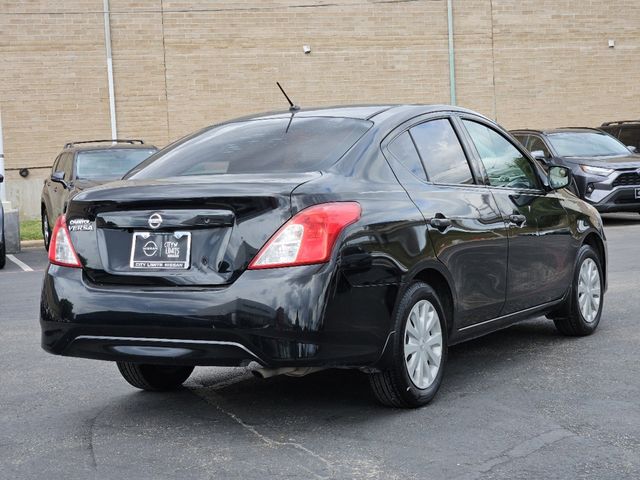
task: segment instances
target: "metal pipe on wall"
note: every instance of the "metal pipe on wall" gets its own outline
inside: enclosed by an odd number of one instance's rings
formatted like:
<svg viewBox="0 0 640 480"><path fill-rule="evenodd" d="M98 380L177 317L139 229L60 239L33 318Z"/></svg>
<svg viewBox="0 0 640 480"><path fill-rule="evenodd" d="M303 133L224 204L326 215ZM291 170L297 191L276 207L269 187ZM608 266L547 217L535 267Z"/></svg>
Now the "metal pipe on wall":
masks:
<svg viewBox="0 0 640 480"><path fill-rule="evenodd" d="M109 0L103 0L104 14L105 43L107 67L108 83L109 101L111 132L111 138L114 139L118 138L117 132L116 115L114 82L112 56L110 18L110 9Z"/></svg>
<svg viewBox="0 0 640 480"><path fill-rule="evenodd" d="M2 120L1 113L1 107L0 110L0 175L5 176L5 166L4 157L3 140ZM0 183L0 202L6 202L6 194L4 182Z"/></svg>
<svg viewBox="0 0 640 480"><path fill-rule="evenodd" d="M447 0L448 35L449 70L450 80L450 103L455 106L457 102L456 95L456 83L455 60L455 56L453 32L453 13L452 0Z"/></svg>

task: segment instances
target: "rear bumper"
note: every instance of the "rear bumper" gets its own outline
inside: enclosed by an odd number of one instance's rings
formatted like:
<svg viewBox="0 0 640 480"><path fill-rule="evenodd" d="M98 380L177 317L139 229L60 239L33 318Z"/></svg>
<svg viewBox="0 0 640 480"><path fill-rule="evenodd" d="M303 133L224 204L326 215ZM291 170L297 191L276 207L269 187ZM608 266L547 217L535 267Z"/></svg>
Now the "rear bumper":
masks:
<svg viewBox="0 0 640 480"><path fill-rule="evenodd" d="M370 366L380 358L388 335L391 313L397 286L352 287L343 276L330 265L247 271L229 286L205 288L156 288L100 286L90 283L80 270L50 265L45 275L41 304L42 347L49 353L104 360L179 365L212 365L225 366L244 365L252 361L271 367L292 366Z"/></svg>

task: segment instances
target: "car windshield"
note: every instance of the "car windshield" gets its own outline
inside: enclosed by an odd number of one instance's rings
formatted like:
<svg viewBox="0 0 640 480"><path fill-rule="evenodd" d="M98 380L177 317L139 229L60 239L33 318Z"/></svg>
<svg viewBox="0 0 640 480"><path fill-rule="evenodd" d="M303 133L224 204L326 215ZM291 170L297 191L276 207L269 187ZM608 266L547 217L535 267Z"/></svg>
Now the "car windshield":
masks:
<svg viewBox="0 0 640 480"><path fill-rule="evenodd" d="M154 149L111 149L83 151L78 153L76 163L76 175L77 179L98 180L120 179L129 171L151 155L157 151Z"/></svg>
<svg viewBox="0 0 640 480"><path fill-rule="evenodd" d="M348 118L288 116L284 118L261 119L237 122L211 127L184 138L167 147L148 159L126 177L144 179L166 178L176 176L230 174L293 172L305 172L322 170L332 165L343 156L348 149L355 144L372 125L369 121Z"/></svg>
<svg viewBox="0 0 640 480"><path fill-rule="evenodd" d="M630 153L626 147L616 139L604 133L590 132L563 132L563 133L548 134L548 139L560 157L592 157L629 155Z"/></svg>

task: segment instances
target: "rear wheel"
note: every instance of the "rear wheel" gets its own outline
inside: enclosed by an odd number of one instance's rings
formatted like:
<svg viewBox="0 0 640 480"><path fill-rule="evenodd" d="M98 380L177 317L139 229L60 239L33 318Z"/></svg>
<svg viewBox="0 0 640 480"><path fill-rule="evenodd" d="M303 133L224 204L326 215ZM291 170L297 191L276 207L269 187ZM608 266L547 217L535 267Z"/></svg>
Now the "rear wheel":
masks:
<svg viewBox="0 0 640 480"><path fill-rule="evenodd" d="M125 362L117 362L118 369L127 382L133 386L140 389L150 391L161 391L174 390L180 387L187 379L195 368L191 366L174 366L156 365L140 364Z"/></svg>
<svg viewBox="0 0 640 480"><path fill-rule="evenodd" d="M44 247L47 252L49 247L51 236L51 228L49 223L48 216L46 209L43 207L41 214L41 221Z"/></svg>
<svg viewBox="0 0 640 480"><path fill-rule="evenodd" d="M554 318L555 327L562 333L569 336L583 336L592 334L596 329L600 321L603 305L603 294L604 286L601 263L597 254L591 246L583 245L579 251L569 303L564 315Z"/></svg>
<svg viewBox="0 0 640 480"><path fill-rule="evenodd" d="M6 250L4 241L0 243L0 269L4 269L6 262Z"/></svg>
<svg viewBox="0 0 640 480"><path fill-rule="evenodd" d="M433 399L441 384L447 356L447 335L445 315L437 294L428 284L417 282L410 286L404 294L397 309L394 328L396 333L393 338L391 366L387 370L369 375L374 396L384 405L402 408L412 408L425 405Z"/></svg>

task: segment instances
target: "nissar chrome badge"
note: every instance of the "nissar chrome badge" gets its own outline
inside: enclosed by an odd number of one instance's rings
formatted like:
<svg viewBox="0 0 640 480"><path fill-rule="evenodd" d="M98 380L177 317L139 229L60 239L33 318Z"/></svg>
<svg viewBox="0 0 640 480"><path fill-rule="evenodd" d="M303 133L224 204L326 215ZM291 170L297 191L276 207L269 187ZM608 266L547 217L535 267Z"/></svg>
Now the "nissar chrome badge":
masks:
<svg viewBox="0 0 640 480"><path fill-rule="evenodd" d="M161 226L163 221L162 216L158 213L154 213L149 217L148 221L148 225L153 229L157 229Z"/></svg>

